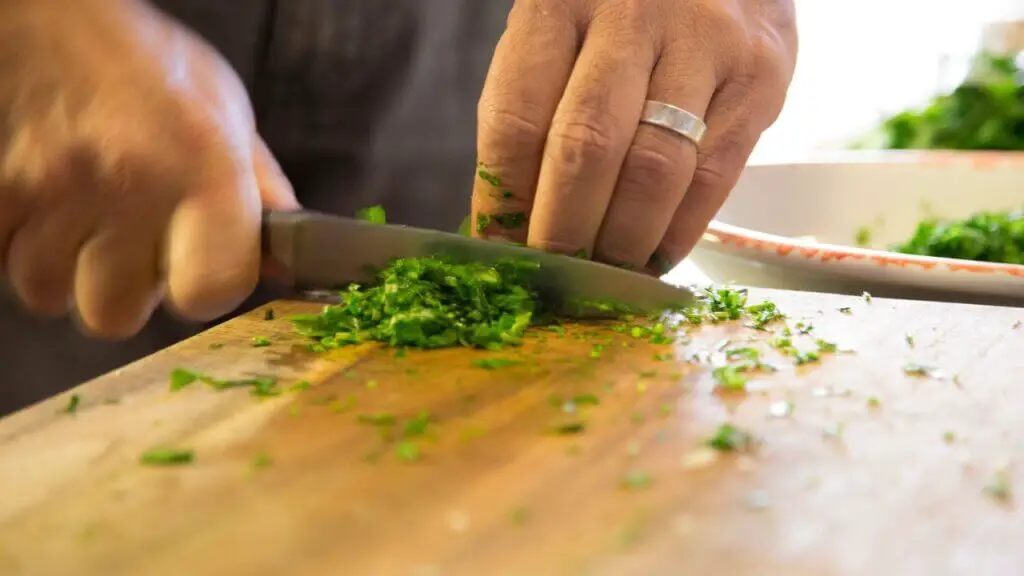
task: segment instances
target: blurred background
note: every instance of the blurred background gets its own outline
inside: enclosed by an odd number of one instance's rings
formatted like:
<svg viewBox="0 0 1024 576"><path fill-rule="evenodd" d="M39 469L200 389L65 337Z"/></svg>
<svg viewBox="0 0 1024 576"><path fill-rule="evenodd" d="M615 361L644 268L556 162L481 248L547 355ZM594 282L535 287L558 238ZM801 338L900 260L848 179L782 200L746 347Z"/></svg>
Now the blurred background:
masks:
<svg viewBox="0 0 1024 576"><path fill-rule="evenodd" d="M937 91L950 90L963 80L972 56L979 50L986 25L1024 20L1024 0L796 0L801 38L800 57L787 104L777 124L765 134L755 153L754 160L781 155L790 156L825 147L843 147L851 139L876 127L883 118L907 108L923 106ZM993 29L989 36L992 42L999 35Z"/></svg>

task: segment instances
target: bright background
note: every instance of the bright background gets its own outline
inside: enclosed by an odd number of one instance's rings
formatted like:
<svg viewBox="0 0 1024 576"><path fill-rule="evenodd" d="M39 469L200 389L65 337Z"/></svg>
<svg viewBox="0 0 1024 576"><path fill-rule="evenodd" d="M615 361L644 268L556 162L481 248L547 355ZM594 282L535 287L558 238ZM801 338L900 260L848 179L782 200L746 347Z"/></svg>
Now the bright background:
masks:
<svg viewBox="0 0 1024 576"><path fill-rule="evenodd" d="M800 57L785 109L777 124L764 135L754 157L801 154L821 146L841 141L870 129L884 114L923 102L941 86L952 87L965 71L967 58L978 48L984 22L1002 19L1024 19L1024 0L796 0L801 41Z"/></svg>

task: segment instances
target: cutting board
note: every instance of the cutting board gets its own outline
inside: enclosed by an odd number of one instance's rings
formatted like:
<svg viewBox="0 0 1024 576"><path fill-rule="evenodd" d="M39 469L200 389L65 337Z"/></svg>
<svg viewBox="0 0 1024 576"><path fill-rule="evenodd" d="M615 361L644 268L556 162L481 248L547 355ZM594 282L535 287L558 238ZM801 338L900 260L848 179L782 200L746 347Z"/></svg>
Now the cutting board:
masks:
<svg viewBox="0 0 1024 576"><path fill-rule="evenodd" d="M854 351L825 355L819 363L796 367L790 358L770 354L779 371L752 379L746 394L718 393L705 358L729 346L761 346L773 335L733 323L703 327L674 350L593 326L569 326L563 335L544 331L519 350L497 353L457 349L404 354L370 344L324 354L312 354L284 317L317 310L318 304L282 301L249 314L74 390L80 402L70 413L67 393L0 421L0 574L14 575L668 575L1018 575L1024 573L1024 524L1012 494L1023 485L1013 471L1024 449L1023 310L765 291L752 293L752 302L770 296L792 319L815 325L814 334ZM246 388L218 390L199 384L170 392L169 372L184 367L218 378L276 375L283 388L309 381L277 396L257 398ZM707 441L724 421L753 434L755 443L737 452L717 452ZM194 462L177 466L144 466L139 455L153 448L193 449ZM410 422L420 422L413 448L400 430ZM521 363L484 368L496 356ZM930 366L926 376L908 374L913 364ZM267 337L269 346L253 346L257 336ZM594 341L607 342L595 359Z"/></svg>

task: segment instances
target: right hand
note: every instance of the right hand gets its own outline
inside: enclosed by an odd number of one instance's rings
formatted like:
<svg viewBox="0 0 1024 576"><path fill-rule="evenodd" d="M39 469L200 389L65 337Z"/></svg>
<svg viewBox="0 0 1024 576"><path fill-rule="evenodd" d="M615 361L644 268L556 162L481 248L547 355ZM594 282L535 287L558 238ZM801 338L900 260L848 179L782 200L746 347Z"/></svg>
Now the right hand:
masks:
<svg viewBox="0 0 1024 576"><path fill-rule="evenodd" d="M127 337L140 330L162 299L187 320L208 320L234 309L252 291L260 275L260 208L290 209L298 206L291 187L256 130L251 104L239 78L209 45L141 2L122 0L9 0L0 6L0 273L28 309L50 317L74 310L89 332L110 338Z"/></svg>

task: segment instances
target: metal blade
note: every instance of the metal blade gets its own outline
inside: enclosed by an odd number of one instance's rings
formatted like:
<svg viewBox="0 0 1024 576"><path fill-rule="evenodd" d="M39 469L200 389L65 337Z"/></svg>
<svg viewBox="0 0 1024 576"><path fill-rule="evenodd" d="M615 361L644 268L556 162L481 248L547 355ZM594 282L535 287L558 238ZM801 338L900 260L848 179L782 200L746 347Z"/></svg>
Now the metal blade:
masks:
<svg viewBox="0 0 1024 576"><path fill-rule="evenodd" d="M367 283L372 280L374 269L379 269L395 258L434 256L443 255L455 261L489 263L504 259L527 259L538 263L542 268L536 280L538 290L563 301L573 299L611 301L647 310L689 305L695 300L690 290L665 283L655 278L604 264L504 243L481 240L443 232L402 226L379 224L310 212L271 212L263 215L264 253L286 268L296 288L311 289L339 288L350 283Z"/></svg>

